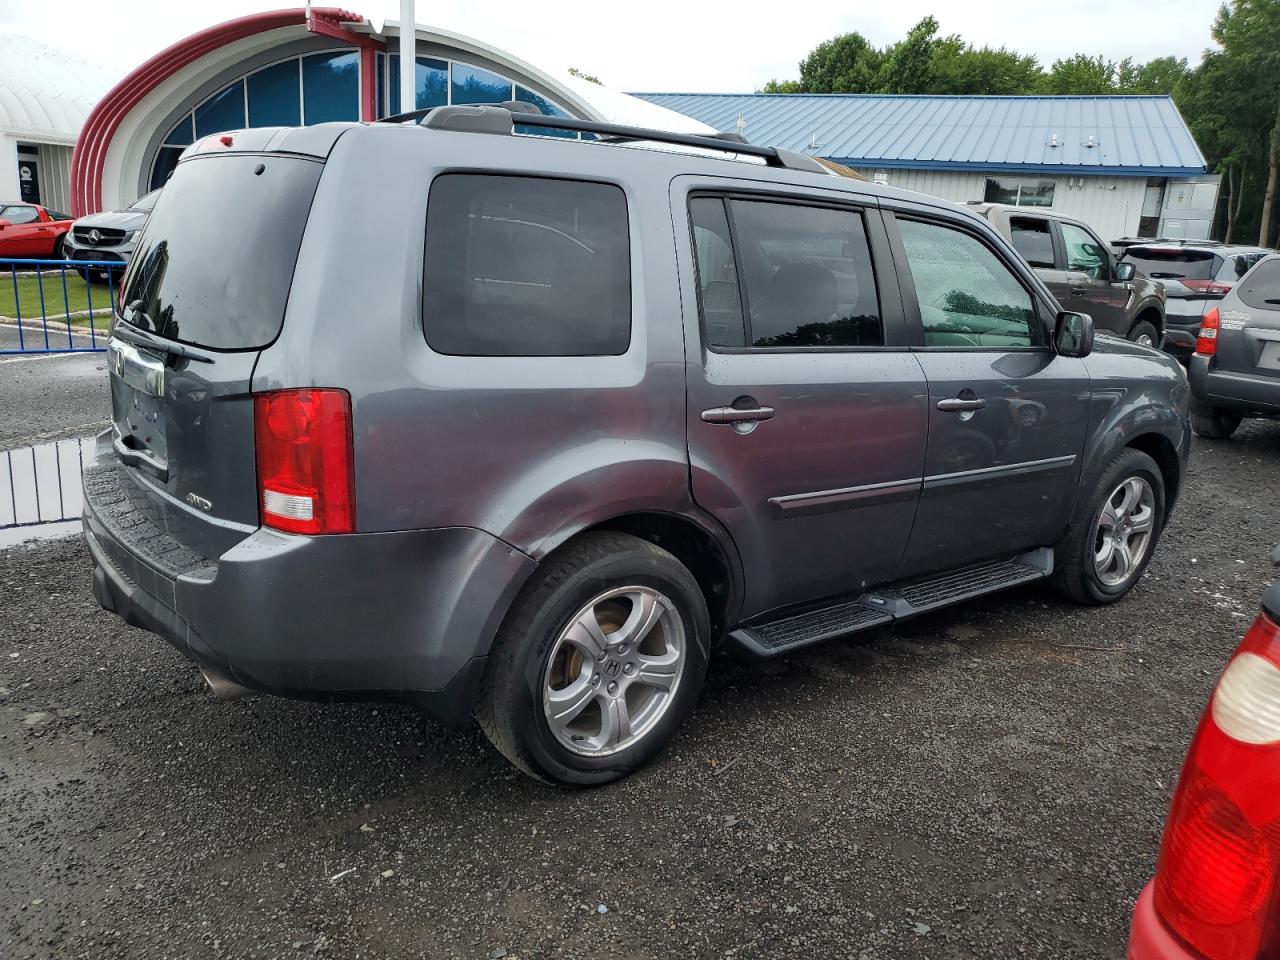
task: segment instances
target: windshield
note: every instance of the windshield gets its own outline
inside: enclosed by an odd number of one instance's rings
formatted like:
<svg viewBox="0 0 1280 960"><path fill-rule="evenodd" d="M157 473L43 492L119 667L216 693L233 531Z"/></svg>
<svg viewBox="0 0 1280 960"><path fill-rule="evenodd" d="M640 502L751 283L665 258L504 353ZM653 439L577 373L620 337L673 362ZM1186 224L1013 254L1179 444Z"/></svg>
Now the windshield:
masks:
<svg viewBox="0 0 1280 960"><path fill-rule="evenodd" d="M1132 247L1124 254L1123 259L1134 264L1136 272L1154 279L1193 279L1204 280L1211 279L1215 273L1215 255L1209 251L1180 249L1164 249L1141 247Z"/></svg>
<svg viewBox="0 0 1280 960"><path fill-rule="evenodd" d="M160 190L155 190L143 196L130 205L128 209L141 212L150 212L153 208L160 194Z"/></svg>
<svg viewBox="0 0 1280 960"><path fill-rule="evenodd" d="M190 159L180 163L161 193L144 229L121 299L127 322L171 340L216 349L256 349L271 343L280 332L295 264L312 200L323 166L315 161L275 155L234 154Z"/></svg>

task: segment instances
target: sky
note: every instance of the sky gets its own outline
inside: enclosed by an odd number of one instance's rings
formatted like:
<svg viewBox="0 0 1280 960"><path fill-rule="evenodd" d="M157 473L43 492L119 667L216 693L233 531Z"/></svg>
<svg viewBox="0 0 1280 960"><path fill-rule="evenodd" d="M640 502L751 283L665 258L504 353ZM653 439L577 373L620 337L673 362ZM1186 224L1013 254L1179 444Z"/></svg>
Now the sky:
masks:
<svg viewBox="0 0 1280 960"><path fill-rule="evenodd" d="M1164 0L1158 5L1137 0L900 0L887 4L793 4L747 0L732 3L665 0L619 3L578 0L431 0L417 0L417 22L474 36L549 70L579 69L620 90L643 92L751 92L770 79L797 78L799 61L822 40L856 30L878 46L899 40L914 23L933 13L945 34L957 33L974 45L1005 46L1037 57L1043 64L1079 52L1143 61L1172 53L1195 62L1211 43L1210 27L1221 0ZM297 0L0 0L0 32L20 33L104 65L106 72L121 75L169 44L214 23L248 13L302 4ZM348 0L340 5L372 19L399 19L399 0Z"/></svg>

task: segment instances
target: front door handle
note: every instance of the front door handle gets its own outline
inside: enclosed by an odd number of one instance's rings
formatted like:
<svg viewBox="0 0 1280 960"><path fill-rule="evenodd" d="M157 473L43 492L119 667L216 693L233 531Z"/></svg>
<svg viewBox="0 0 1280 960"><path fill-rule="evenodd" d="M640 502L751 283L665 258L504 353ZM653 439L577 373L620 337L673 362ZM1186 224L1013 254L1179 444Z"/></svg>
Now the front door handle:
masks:
<svg viewBox="0 0 1280 960"><path fill-rule="evenodd" d="M936 406L939 411L946 412L962 412L979 410L984 408L986 403L985 399L979 398L968 399L964 398L949 398L938 401Z"/></svg>
<svg viewBox="0 0 1280 960"><path fill-rule="evenodd" d="M753 423L772 419L775 415L774 408L766 406L759 406L752 408L739 408L728 406L712 408L702 411L701 416L702 421L714 424L726 424Z"/></svg>

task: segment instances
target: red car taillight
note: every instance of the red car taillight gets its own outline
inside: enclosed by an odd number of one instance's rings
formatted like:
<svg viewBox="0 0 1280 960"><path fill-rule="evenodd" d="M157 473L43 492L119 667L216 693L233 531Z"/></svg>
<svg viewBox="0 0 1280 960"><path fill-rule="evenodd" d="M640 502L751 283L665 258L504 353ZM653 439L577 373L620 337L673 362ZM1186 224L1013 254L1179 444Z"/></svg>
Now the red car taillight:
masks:
<svg viewBox="0 0 1280 960"><path fill-rule="evenodd" d="M1195 349L1196 354L1207 356L1212 356L1216 355L1217 344L1220 327L1220 313L1216 307L1209 310L1202 319Z"/></svg>
<svg viewBox="0 0 1280 960"><path fill-rule="evenodd" d="M260 394L255 397L255 434L260 508L262 525L289 532L313 534L351 533L354 529L354 495L351 404L347 391L331 389L295 389Z"/></svg>
<svg viewBox="0 0 1280 960"><path fill-rule="evenodd" d="M1243 960L1280 956L1280 890L1276 889L1280 864L1280 628L1265 613L1258 617L1220 679L1188 753L1166 827L1154 885L1155 910L1172 931L1207 960Z"/></svg>
<svg viewBox="0 0 1280 960"><path fill-rule="evenodd" d="M1214 280L1198 279L1183 279L1179 281L1186 287L1200 294L1213 295L1225 295L1231 291L1232 285L1219 282Z"/></svg>

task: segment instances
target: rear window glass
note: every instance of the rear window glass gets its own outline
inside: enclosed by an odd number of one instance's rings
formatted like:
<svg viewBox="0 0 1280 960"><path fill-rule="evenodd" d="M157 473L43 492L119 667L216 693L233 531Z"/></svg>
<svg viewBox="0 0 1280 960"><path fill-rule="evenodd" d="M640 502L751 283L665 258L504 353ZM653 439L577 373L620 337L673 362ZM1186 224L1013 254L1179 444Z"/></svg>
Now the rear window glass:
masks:
<svg viewBox="0 0 1280 960"><path fill-rule="evenodd" d="M1260 264L1244 278L1237 288L1240 299L1249 306L1258 309L1280 311L1280 258L1274 258Z"/></svg>
<svg viewBox="0 0 1280 960"><path fill-rule="evenodd" d="M1207 251L1184 250L1162 250L1146 248L1130 248L1123 259L1134 264L1136 272L1154 279L1211 279L1214 275L1215 256Z"/></svg>
<svg viewBox="0 0 1280 960"><path fill-rule="evenodd" d="M280 331L305 224L323 166L318 162L279 156L229 155L194 159L179 164L151 212L122 296L129 322L170 339L215 349L255 349L271 343Z"/></svg>
<svg viewBox="0 0 1280 960"><path fill-rule="evenodd" d="M529 177L447 174L435 179L429 194L424 271L424 331L429 344L437 353L479 356L577 356L622 354L629 348L631 329L630 251L625 193L616 185Z"/></svg>
<svg viewBox="0 0 1280 960"><path fill-rule="evenodd" d="M1017 250L1032 267L1055 268L1055 258L1049 224L1044 220L1024 218L1011 218L1010 223L1011 240Z"/></svg>

